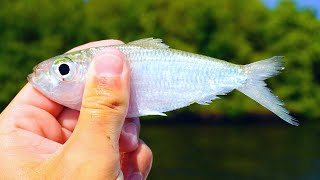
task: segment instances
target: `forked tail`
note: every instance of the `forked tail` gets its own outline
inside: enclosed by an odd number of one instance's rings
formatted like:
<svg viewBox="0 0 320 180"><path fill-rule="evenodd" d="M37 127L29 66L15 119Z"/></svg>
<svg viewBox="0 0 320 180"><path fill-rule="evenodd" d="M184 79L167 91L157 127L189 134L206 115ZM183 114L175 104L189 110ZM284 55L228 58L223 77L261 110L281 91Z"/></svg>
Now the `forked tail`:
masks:
<svg viewBox="0 0 320 180"><path fill-rule="evenodd" d="M237 89L260 104L268 109L287 122L293 125L298 126L299 124L297 120L293 117L289 115L289 111L282 107L284 104L272 93L270 89L266 87L266 83L263 81L266 79L276 75L280 73L280 71L284 69L283 62L278 61L284 57L280 56L274 56L274 57L264 60L252 63L244 66L245 72L248 78L247 82L244 85Z"/></svg>

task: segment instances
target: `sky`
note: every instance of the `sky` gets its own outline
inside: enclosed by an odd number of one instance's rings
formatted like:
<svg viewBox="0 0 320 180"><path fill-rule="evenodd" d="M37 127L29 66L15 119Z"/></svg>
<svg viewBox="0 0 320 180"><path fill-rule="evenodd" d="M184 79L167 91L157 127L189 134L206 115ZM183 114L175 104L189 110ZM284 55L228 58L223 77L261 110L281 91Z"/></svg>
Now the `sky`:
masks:
<svg viewBox="0 0 320 180"><path fill-rule="evenodd" d="M303 8L307 7L307 8L309 7L316 10L317 14L317 16L320 20L320 0L293 0L299 5L297 6ZM267 6L271 8L275 7L280 0L262 0Z"/></svg>

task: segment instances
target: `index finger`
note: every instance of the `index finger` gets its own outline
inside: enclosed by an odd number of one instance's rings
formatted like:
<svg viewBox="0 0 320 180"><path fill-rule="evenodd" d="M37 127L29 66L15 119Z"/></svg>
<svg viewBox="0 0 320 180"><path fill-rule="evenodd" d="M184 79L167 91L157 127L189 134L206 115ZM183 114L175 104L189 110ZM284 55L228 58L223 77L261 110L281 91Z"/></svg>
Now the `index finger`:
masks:
<svg viewBox="0 0 320 180"><path fill-rule="evenodd" d="M16 107L27 105L33 106L46 111L55 117L57 117L62 110L63 106L53 101L46 97L40 92L34 88L32 86L30 83L27 83L16 96L4 111L5 112L9 110L11 110Z"/></svg>
<svg viewBox="0 0 320 180"><path fill-rule="evenodd" d="M16 96L13 100L4 111L5 111L12 108L16 106L25 105L30 105L44 110L56 117L60 114L63 109L63 106L51 100L45 96L40 92L34 88L32 86L29 82L24 87ZM118 40L100 40L102 41L97 41L88 43L74 48L67 52L71 52L80 50L93 47L100 46L102 46L119 45L124 43Z"/></svg>

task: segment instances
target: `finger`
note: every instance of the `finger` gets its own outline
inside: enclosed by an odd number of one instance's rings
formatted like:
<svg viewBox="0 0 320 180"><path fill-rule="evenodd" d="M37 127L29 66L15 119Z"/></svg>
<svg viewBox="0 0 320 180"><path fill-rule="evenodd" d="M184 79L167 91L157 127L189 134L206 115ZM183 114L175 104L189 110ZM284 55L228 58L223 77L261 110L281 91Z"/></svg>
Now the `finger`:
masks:
<svg viewBox="0 0 320 180"><path fill-rule="evenodd" d="M132 118L130 119L126 119L126 121L125 121L121 132L119 144L120 146L120 152L130 152L135 150L138 146L138 142L140 127L140 122L139 118Z"/></svg>
<svg viewBox="0 0 320 180"><path fill-rule="evenodd" d="M153 157L151 149L141 140L139 140L139 145L137 149L133 152L129 153L123 153L121 159L121 167L126 179L146 179L149 173L152 166Z"/></svg>
<svg viewBox="0 0 320 180"><path fill-rule="evenodd" d="M67 52L71 52L80 50L93 47L104 46L119 45L123 44L123 42L119 40L100 40L102 41L97 41L88 43L74 48Z"/></svg>
<svg viewBox="0 0 320 180"><path fill-rule="evenodd" d="M16 96L13 100L8 106L5 110L4 113L8 113L13 111L15 108L23 106L33 106L35 107L46 111L55 117L59 115L63 108L63 106L58 104L55 102L49 99L40 93L40 92L33 88L31 84L27 83L24 87Z"/></svg>
<svg viewBox="0 0 320 180"><path fill-rule="evenodd" d="M71 137L67 142L65 148L72 151L69 153L92 154L99 157L99 161L91 163L107 162L105 169L120 169L119 160L119 139L122 128L127 112L129 101L129 69L124 56L120 51L112 48L108 48L103 50L94 57L89 70L85 87L79 119ZM83 159L90 158L91 160L92 157L87 156ZM117 174L113 174L115 177Z"/></svg>
<svg viewBox="0 0 320 180"><path fill-rule="evenodd" d="M62 129L62 132L64 136L64 141L61 143L65 143L70 137L71 136L74 129L78 120L79 115L79 111L70 109L68 108L64 108L60 114L57 118L58 122L60 125Z"/></svg>
<svg viewBox="0 0 320 180"><path fill-rule="evenodd" d="M61 127L59 123L55 120L55 118L46 111L42 110L40 110L36 107L28 105L24 105L26 106L22 106L16 107L13 112L12 110L12 115L6 117L6 121L2 122L2 127L4 132L8 131L9 132L16 129L22 129L50 140L54 141L58 143L62 143L65 141L65 137Z"/></svg>
<svg viewBox="0 0 320 180"><path fill-rule="evenodd" d="M66 129L72 133L77 123L79 116L80 112L79 111L67 108L64 108L63 110L57 118L57 119L61 126L62 127Z"/></svg>

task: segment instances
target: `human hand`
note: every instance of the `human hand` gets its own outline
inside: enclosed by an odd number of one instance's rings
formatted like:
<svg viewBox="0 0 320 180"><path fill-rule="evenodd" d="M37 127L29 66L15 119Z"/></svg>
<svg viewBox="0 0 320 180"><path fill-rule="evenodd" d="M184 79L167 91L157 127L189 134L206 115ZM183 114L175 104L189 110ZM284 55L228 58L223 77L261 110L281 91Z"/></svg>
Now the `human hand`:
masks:
<svg viewBox="0 0 320 180"><path fill-rule="evenodd" d="M95 57L89 71L85 88L82 107L80 112L66 108L50 100L37 91L29 83L25 86L8 106L0 115L0 177L6 179L86 179L90 178L97 179L146 179L151 167L152 159L151 151L138 137L140 126L138 119L125 119L128 107L129 91L129 68L122 53L115 49L107 48ZM123 42L112 40L107 40L85 44L72 50L73 51L90 47L121 44Z"/></svg>

